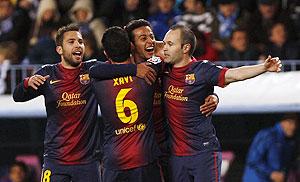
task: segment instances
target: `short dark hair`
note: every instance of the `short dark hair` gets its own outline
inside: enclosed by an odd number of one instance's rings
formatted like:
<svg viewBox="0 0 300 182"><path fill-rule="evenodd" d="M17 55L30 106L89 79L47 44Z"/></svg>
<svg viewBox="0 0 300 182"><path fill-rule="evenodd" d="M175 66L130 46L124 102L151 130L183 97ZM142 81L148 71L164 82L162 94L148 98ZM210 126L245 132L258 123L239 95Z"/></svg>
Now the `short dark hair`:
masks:
<svg viewBox="0 0 300 182"><path fill-rule="evenodd" d="M182 25L181 25L175 24L177 25L173 25L170 29L171 30L180 30L180 35L182 43L183 44L190 44L191 46L191 48L189 52L189 56L192 56L194 52L196 47L197 41L196 37L192 30L186 26Z"/></svg>
<svg viewBox="0 0 300 182"><path fill-rule="evenodd" d="M22 172L23 170L26 175L28 172L28 167L24 162L20 161L14 161L10 166L9 168L9 172L11 172L12 168L16 166L22 169Z"/></svg>
<svg viewBox="0 0 300 182"><path fill-rule="evenodd" d="M148 26L151 28L151 24L146 20L142 19L137 19L139 20L133 20L128 23L125 27L124 29L125 29L128 34L129 38L131 42L134 42L134 38L133 31L136 29L141 27Z"/></svg>
<svg viewBox="0 0 300 182"><path fill-rule="evenodd" d="M290 120L298 122L299 116L297 113L285 113L282 117L281 121L288 120Z"/></svg>
<svg viewBox="0 0 300 182"><path fill-rule="evenodd" d="M102 44L107 55L112 61L119 62L123 62L127 60L130 57L131 49L130 41L128 35L126 31L120 27L116 26L115 26L108 28L104 33L102 39Z"/></svg>
<svg viewBox="0 0 300 182"><path fill-rule="evenodd" d="M246 28L242 27L238 27L236 28L232 31L232 32L230 36L230 41L233 37L233 34L237 32L243 32L247 35L246 36L248 40L248 33Z"/></svg>
<svg viewBox="0 0 300 182"><path fill-rule="evenodd" d="M62 46L63 42L63 39L64 33L71 31L76 31L80 32L80 28L78 24L74 23L72 23L65 26L62 26L62 27L58 29L55 41L56 42L56 46Z"/></svg>

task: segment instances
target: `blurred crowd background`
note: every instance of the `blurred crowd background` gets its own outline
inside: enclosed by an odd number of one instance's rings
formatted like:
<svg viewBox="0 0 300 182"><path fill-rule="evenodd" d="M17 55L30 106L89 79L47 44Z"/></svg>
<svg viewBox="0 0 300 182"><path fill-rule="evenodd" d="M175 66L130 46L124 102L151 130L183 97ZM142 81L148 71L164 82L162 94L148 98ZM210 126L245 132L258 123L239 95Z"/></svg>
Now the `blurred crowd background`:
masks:
<svg viewBox="0 0 300 182"><path fill-rule="evenodd" d="M300 9L299 1L295 0L182 0L39 0L0 0L0 52L1 64L6 58L12 64L45 64L58 62L59 58L55 51L54 36L58 27L73 22L80 23L87 48L85 59L96 58L100 60L105 60L102 54L101 38L105 28L112 26L125 26L130 20L143 18L151 22L156 40L162 40L169 27L175 23L187 25L194 31L198 39L198 46L194 56L199 59L207 59L211 61L224 60L257 60L269 54L279 57L283 60L290 59L299 59Z"/></svg>
<svg viewBox="0 0 300 182"><path fill-rule="evenodd" d="M300 60L299 42L300 32L300 2L296 0L0 0L0 65L1 70L0 83L0 93L10 93L11 89L6 89L7 71L10 65L22 65L55 63L59 61L59 57L55 50L55 43L54 39L57 29L61 26L73 22L80 23L86 47L85 60L94 59L105 61L101 43L102 34L107 27L116 26L125 26L130 20L143 18L149 21L152 25L156 40L162 40L169 27L175 24L183 24L188 26L195 32L198 42L194 57L198 59L206 59L212 61L225 61L262 60L268 55L277 56L284 60Z"/></svg>

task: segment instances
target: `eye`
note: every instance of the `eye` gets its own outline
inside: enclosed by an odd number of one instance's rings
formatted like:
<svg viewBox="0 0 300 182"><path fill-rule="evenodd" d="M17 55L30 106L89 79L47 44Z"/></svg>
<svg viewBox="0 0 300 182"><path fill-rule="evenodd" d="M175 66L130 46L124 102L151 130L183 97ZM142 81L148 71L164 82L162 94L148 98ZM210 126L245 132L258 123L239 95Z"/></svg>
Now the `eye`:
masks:
<svg viewBox="0 0 300 182"><path fill-rule="evenodd" d="M146 37L143 37L139 40L146 41L147 40Z"/></svg>
<svg viewBox="0 0 300 182"><path fill-rule="evenodd" d="M150 39L154 40L155 38L153 34L151 34L150 37Z"/></svg>
<svg viewBox="0 0 300 182"><path fill-rule="evenodd" d="M173 43L171 42L166 43L170 46L173 46Z"/></svg>

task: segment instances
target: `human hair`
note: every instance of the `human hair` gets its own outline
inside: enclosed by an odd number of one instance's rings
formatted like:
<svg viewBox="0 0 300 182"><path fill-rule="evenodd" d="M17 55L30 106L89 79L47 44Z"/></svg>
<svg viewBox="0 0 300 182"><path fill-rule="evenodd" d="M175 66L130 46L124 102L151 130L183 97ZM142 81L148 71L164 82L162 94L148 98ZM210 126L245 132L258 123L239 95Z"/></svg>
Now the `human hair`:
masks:
<svg viewBox="0 0 300 182"><path fill-rule="evenodd" d="M71 31L75 31L80 32L80 28L78 24L74 23L72 23L65 26L62 26L62 27L58 29L55 41L56 42L56 46L62 46L63 42L64 34L67 32Z"/></svg>
<svg viewBox="0 0 300 182"><path fill-rule="evenodd" d="M12 168L17 166L18 167L22 169L22 170L26 175L28 172L28 168L26 164L24 162L20 161L15 161L10 165L9 170L10 173L12 169Z"/></svg>
<svg viewBox="0 0 300 182"><path fill-rule="evenodd" d="M131 42L134 42L134 36L133 31L138 28L146 26L149 26L151 29L151 25L147 20L141 19L137 19L139 20L133 20L128 23L125 27L124 29L125 29L128 34L129 38Z"/></svg>
<svg viewBox="0 0 300 182"><path fill-rule="evenodd" d="M104 33L102 39L102 44L104 48L106 54L108 58L115 62L123 62L127 60L130 57L131 49L130 41L128 35L126 31L120 27L116 26L115 26L108 28Z"/></svg>
<svg viewBox="0 0 300 182"><path fill-rule="evenodd" d="M281 121L291 120L297 122L298 122L299 116L298 117L297 113L285 113L282 117Z"/></svg>
<svg viewBox="0 0 300 182"><path fill-rule="evenodd" d="M230 40L231 38L232 40L234 33L239 32L244 32L246 35L247 38L248 36L247 30L243 27L238 27L236 28L232 31L232 32L230 36Z"/></svg>
<svg viewBox="0 0 300 182"><path fill-rule="evenodd" d="M186 26L182 25L181 25L175 24L177 25L174 25L169 29L173 31L178 30L180 30L180 36L182 44L182 45L186 44L190 44L191 47L188 54L190 55L188 56L192 56L194 52L196 47L197 41L196 37L192 30Z"/></svg>

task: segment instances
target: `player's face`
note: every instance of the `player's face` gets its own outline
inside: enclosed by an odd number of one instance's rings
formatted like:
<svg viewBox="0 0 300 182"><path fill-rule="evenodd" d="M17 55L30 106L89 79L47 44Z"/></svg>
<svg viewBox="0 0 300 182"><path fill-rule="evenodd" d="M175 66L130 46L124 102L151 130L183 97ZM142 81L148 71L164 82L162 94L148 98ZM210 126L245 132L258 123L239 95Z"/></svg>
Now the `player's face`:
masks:
<svg viewBox="0 0 300 182"><path fill-rule="evenodd" d="M83 41L82 35L79 32L75 31L71 31L64 33L63 44L61 47L61 51L60 54L65 64L72 67L76 67L79 66L83 59L85 48Z"/></svg>
<svg viewBox="0 0 300 182"><path fill-rule="evenodd" d="M150 58L154 55L154 51L155 41L154 35L150 27L148 26L143 26L133 30L134 40L134 46L135 46L133 51L135 59L135 63L136 61L137 63L145 61L145 59L149 59Z"/></svg>
<svg viewBox="0 0 300 182"><path fill-rule="evenodd" d="M183 50L182 46L181 35L180 30L171 30L167 32L164 38L164 62L168 63L173 64L179 63L183 58Z"/></svg>

